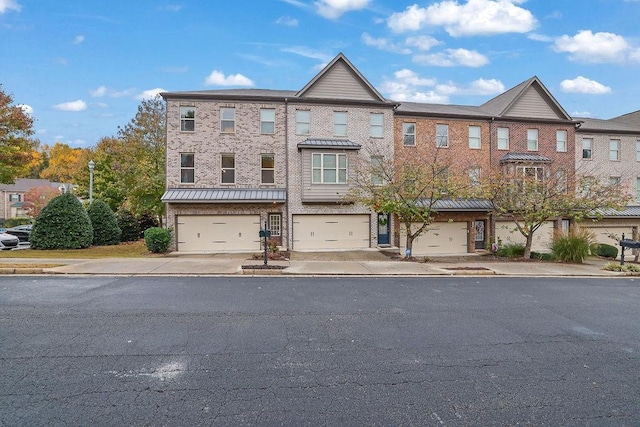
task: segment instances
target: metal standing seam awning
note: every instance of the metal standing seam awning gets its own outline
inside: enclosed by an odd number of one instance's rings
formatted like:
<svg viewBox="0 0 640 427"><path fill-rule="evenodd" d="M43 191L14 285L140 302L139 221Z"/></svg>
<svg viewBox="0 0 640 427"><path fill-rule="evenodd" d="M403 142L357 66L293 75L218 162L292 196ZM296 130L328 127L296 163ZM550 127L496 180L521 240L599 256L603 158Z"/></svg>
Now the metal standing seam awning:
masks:
<svg viewBox="0 0 640 427"><path fill-rule="evenodd" d="M167 189L161 198L164 203L284 203L286 200L286 189L237 189Z"/></svg>
<svg viewBox="0 0 640 427"><path fill-rule="evenodd" d="M352 141L348 140L336 139L308 139L297 144L298 150L305 149L321 149L325 148L332 149L355 150L361 150L361 145Z"/></svg>

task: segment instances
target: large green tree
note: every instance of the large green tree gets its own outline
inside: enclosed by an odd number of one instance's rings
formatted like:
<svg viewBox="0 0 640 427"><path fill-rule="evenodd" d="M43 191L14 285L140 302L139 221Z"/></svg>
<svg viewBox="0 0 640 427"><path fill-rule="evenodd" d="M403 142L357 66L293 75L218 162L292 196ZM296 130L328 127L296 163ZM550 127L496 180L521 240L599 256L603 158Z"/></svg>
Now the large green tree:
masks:
<svg viewBox="0 0 640 427"><path fill-rule="evenodd" d="M23 110L22 106L14 105L13 97L5 92L0 84L0 183L5 183L9 184L14 182L16 178L29 175L31 165L38 142L31 138L34 132L32 128L33 124L33 118Z"/></svg>

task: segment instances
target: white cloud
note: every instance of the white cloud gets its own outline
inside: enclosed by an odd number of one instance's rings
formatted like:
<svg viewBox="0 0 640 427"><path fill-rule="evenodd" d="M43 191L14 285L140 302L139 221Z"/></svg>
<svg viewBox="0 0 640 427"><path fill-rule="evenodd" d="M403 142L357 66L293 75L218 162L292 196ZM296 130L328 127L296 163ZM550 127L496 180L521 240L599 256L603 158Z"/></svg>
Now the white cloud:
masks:
<svg viewBox="0 0 640 427"><path fill-rule="evenodd" d="M52 107L57 110L63 111L67 111L76 112L83 111L87 109L87 105L85 101L81 100L77 100L75 101L71 101L57 104Z"/></svg>
<svg viewBox="0 0 640 427"><path fill-rule="evenodd" d="M442 43L433 37L426 35L421 35L419 36L412 36L406 38L405 43L409 46L415 47L420 50L427 51L433 47Z"/></svg>
<svg viewBox="0 0 640 427"><path fill-rule="evenodd" d="M0 0L0 14L4 13L9 10L21 11L21 5L18 4L16 0Z"/></svg>
<svg viewBox="0 0 640 427"><path fill-rule="evenodd" d="M593 80L591 80L582 76L578 76L578 77L572 80L566 80L562 81L560 85L563 92L572 93L597 94L603 94L611 92L611 88Z"/></svg>
<svg viewBox="0 0 640 427"><path fill-rule="evenodd" d="M32 106L25 104L18 104L17 107L21 108L25 114L26 113L28 115L33 116L34 110Z"/></svg>
<svg viewBox="0 0 640 427"><path fill-rule="evenodd" d="M343 15L344 13L355 10L360 10L368 6L371 0L320 0L314 2L318 13L322 16L329 19L336 19Z"/></svg>
<svg viewBox="0 0 640 427"><path fill-rule="evenodd" d="M89 92L92 97L102 97L106 95L107 94L107 90L106 86L99 86L97 89L89 91Z"/></svg>
<svg viewBox="0 0 640 427"><path fill-rule="evenodd" d="M361 38L364 44L368 46L372 46L377 48L381 50L402 54L409 54L412 52L408 49L394 43L385 38L375 38L371 36L366 32L362 34Z"/></svg>
<svg viewBox="0 0 640 427"><path fill-rule="evenodd" d="M405 11L392 14L387 21L388 27L395 32L417 31L426 26L442 26L452 37L511 33L525 33L533 30L537 25L537 21L531 12L516 5L525 0L469 0L464 4L460 4L456 1L447 0L422 8L415 4L409 7Z"/></svg>
<svg viewBox="0 0 640 427"><path fill-rule="evenodd" d="M399 80L407 84L414 86L423 86L430 87L436 85L436 80L432 78L421 78L418 74L411 70L407 69L402 69L394 73L394 77Z"/></svg>
<svg viewBox="0 0 640 427"><path fill-rule="evenodd" d="M385 80L380 86L382 92L387 94L390 99L401 101L411 101L433 103L449 103L448 96L438 93L432 89L425 89L435 86L436 80L434 79L421 77L416 73L408 69L402 69L394 73L394 78L390 80Z"/></svg>
<svg viewBox="0 0 640 427"><path fill-rule="evenodd" d="M289 16L283 16L278 18L275 22L276 24L288 26L298 26L299 23L298 20Z"/></svg>
<svg viewBox="0 0 640 427"><path fill-rule="evenodd" d="M564 35L556 39L553 48L556 52L568 52L570 59L581 62L594 63L621 62L625 60L631 48L628 43L623 37L613 33L603 32L593 33L589 30L583 30L578 32L575 36Z"/></svg>
<svg viewBox="0 0 640 427"><path fill-rule="evenodd" d="M448 67L458 66L477 67L483 66L489 63L488 58L478 52L460 48L461 49L447 49L443 52L428 54L420 54L416 55L412 58L414 62L422 65L426 65Z"/></svg>
<svg viewBox="0 0 640 427"><path fill-rule="evenodd" d="M226 76L221 72L215 69L205 80L205 85L210 86L254 86L253 81L246 77L241 74L230 75Z"/></svg>
<svg viewBox="0 0 640 427"><path fill-rule="evenodd" d="M554 41L552 37L537 33L530 33L527 37L528 39L536 41L545 42L549 42Z"/></svg>
<svg viewBox="0 0 640 427"><path fill-rule="evenodd" d="M84 42L85 38L85 36L83 35L78 35L74 37L73 44L80 44Z"/></svg>
<svg viewBox="0 0 640 427"><path fill-rule="evenodd" d="M572 118L573 117L579 117L588 118L592 117L592 113L587 111L575 111L571 113Z"/></svg>
<svg viewBox="0 0 640 427"><path fill-rule="evenodd" d="M281 51L294 54L308 58L313 59L319 60L327 64L334 57L303 46L292 46L290 47L286 47L281 49Z"/></svg>
<svg viewBox="0 0 640 427"><path fill-rule="evenodd" d="M504 85L501 81L494 79L488 80L481 78L472 82L468 85L458 85L450 82L445 84L436 85L436 91L441 94L452 95L496 95L505 91Z"/></svg>
<svg viewBox="0 0 640 427"><path fill-rule="evenodd" d="M156 88L152 89L146 90L136 96L135 99L140 100L147 100L156 98L161 92L166 92L166 90L162 88Z"/></svg>
<svg viewBox="0 0 640 427"><path fill-rule="evenodd" d="M88 92L93 97L102 97L106 96L114 98L119 98L124 97L131 96L135 93L135 89L131 88L119 91L107 88L106 86L100 86L97 88Z"/></svg>

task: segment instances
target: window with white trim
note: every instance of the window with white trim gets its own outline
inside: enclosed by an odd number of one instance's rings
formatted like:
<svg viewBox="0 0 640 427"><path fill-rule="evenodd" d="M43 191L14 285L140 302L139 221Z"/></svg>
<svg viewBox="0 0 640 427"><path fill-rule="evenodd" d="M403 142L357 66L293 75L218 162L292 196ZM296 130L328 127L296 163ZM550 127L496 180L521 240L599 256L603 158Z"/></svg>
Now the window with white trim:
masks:
<svg viewBox="0 0 640 427"><path fill-rule="evenodd" d="M180 126L181 126L180 130L184 132L195 132L195 114L196 110L195 107L185 106L180 106Z"/></svg>
<svg viewBox="0 0 640 427"><path fill-rule="evenodd" d="M181 163L180 168L181 183L194 183L195 181L194 155L195 153L180 153L180 159Z"/></svg>
<svg viewBox="0 0 640 427"><path fill-rule="evenodd" d="M19 194L10 194L9 197L9 201L12 202L17 202L21 201L21 195Z"/></svg>
<svg viewBox="0 0 640 427"><path fill-rule="evenodd" d="M469 169L469 178L470 184L472 187L476 187L480 185L481 170L481 166L474 166Z"/></svg>
<svg viewBox="0 0 640 427"><path fill-rule="evenodd" d="M528 129L527 132L527 147L528 151L538 151L538 129Z"/></svg>
<svg viewBox="0 0 640 427"><path fill-rule="evenodd" d="M275 184L275 158L274 154L261 154L261 184Z"/></svg>
<svg viewBox="0 0 640 427"><path fill-rule="evenodd" d="M403 145L408 146L415 146L416 138L416 123L403 123Z"/></svg>
<svg viewBox="0 0 640 427"><path fill-rule="evenodd" d="M221 126L220 128L222 133L235 133L235 108L220 108L220 120Z"/></svg>
<svg viewBox="0 0 640 427"><path fill-rule="evenodd" d="M609 159L613 161L619 161L620 159L620 143L621 143L620 139L611 139L610 142L609 155Z"/></svg>
<svg viewBox="0 0 640 427"><path fill-rule="evenodd" d="M517 166L517 174L529 179L534 179L537 181L542 181L544 178L544 167L540 166Z"/></svg>
<svg viewBox="0 0 640 427"><path fill-rule="evenodd" d="M436 147L441 148L447 148L449 145L448 132L449 128L448 124L436 124Z"/></svg>
<svg viewBox="0 0 640 427"><path fill-rule="evenodd" d="M235 184L235 154L221 154L221 182L224 184Z"/></svg>
<svg viewBox="0 0 640 427"><path fill-rule="evenodd" d="M640 201L640 177L637 177L636 187L637 189L637 200Z"/></svg>
<svg viewBox="0 0 640 427"><path fill-rule="evenodd" d="M347 180L347 158L346 154L320 153L312 153L312 183L317 184L346 184Z"/></svg>
<svg viewBox="0 0 640 427"><path fill-rule="evenodd" d="M498 149L501 150L508 150L509 148L509 128L499 127L497 129L497 139Z"/></svg>
<svg viewBox="0 0 640 427"><path fill-rule="evenodd" d="M481 130L480 126L469 126L469 148L474 149L480 149L481 147Z"/></svg>
<svg viewBox="0 0 640 427"><path fill-rule="evenodd" d="M334 131L334 136L347 136L347 112L341 111L335 111L333 119Z"/></svg>
<svg viewBox="0 0 640 427"><path fill-rule="evenodd" d="M310 111L297 110L296 113L296 135L310 135Z"/></svg>
<svg viewBox="0 0 640 427"><path fill-rule="evenodd" d="M567 171L564 169L558 169L556 172L556 183L557 191L560 193L567 193L568 189L567 182Z"/></svg>
<svg viewBox="0 0 640 427"><path fill-rule="evenodd" d="M374 138L383 138L383 131L384 115L381 113L370 113L370 136Z"/></svg>
<svg viewBox="0 0 640 427"><path fill-rule="evenodd" d="M617 186L619 185L621 181L621 177L617 176L610 176L609 179L609 184L612 186Z"/></svg>
<svg viewBox="0 0 640 427"><path fill-rule="evenodd" d="M371 184L376 185L384 185L384 160L383 156L372 156L370 161L371 165Z"/></svg>
<svg viewBox="0 0 640 427"><path fill-rule="evenodd" d="M582 143L582 159L591 159L592 157L593 143L593 139L591 138L583 138Z"/></svg>
<svg viewBox="0 0 640 427"><path fill-rule="evenodd" d="M566 152L567 150L567 131L563 130L557 130L556 133L556 151L559 152Z"/></svg>
<svg viewBox="0 0 640 427"><path fill-rule="evenodd" d="M275 109L260 109L260 130L261 134L275 134Z"/></svg>

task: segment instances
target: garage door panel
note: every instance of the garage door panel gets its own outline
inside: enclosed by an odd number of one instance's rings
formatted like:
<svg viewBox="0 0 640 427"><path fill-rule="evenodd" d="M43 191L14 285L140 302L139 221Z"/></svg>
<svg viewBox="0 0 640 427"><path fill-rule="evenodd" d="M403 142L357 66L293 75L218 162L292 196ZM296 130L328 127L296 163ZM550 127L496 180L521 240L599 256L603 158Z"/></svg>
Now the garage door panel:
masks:
<svg viewBox="0 0 640 427"><path fill-rule="evenodd" d="M177 218L178 251L251 251L260 250L260 242L259 238L260 222L259 215L216 215L192 216L184 215Z"/></svg>
<svg viewBox="0 0 640 427"><path fill-rule="evenodd" d="M293 250L320 250L343 249L360 249L370 247L370 215L293 215Z"/></svg>
<svg viewBox="0 0 640 427"><path fill-rule="evenodd" d="M468 234L466 222L440 223L437 222L430 225L428 231L416 238L413 242L412 251L412 255L416 256L448 254L462 254L467 253L467 240ZM401 253L404 253L406 246L406 228L402 224L400 232L400 243ZM417 228L420 224L414 224Z"/></svg>
<svg viewBox="0 0 640 427"><path fill-rule="evenodd" d="M513 221L496 221L496 236L503 244L520 244L524 245L526 243L526 239L518 229ZM554 224L551 220L544 223L534 232L532 246L532 251L539 252L549 252L551 243L553 238Z"/></svg>
<svg viewBox="0 0 640 427"><path fill-rule="evenodd" d="M599 224L591 226L582 226L594 234L597 243L603 243L616 246L619 245L619 241L624 233L626 239L632 239L633 235L633 228L631 225L627 226L616 226L599 223Z"/></svg>

